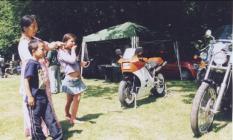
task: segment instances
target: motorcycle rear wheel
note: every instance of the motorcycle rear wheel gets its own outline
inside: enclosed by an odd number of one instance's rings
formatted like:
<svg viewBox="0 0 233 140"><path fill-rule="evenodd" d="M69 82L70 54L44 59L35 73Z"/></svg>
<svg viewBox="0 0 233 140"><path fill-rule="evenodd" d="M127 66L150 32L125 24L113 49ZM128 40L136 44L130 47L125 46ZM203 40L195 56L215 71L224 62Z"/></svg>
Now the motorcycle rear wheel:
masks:
<svg viewBox="0 0 233 140"><path fill-rule="evenodd" d="M157 96L162 97L164 96L166 92L165 91L166 86L165 83L165 79L162 73L158 73L155 77L155 86L153 88L151 92L152 92L152 94Z"/></svg>
<svg viewBox="0 0 233 140"><path fill-rule="evenodd" d="M132 87L130 83L125 81L121 81L119 85L118 91L119 95L119 100L122 106L127 107L128 107L132 106L135 100L135 98L130 92Z"/></svg>
<svg viewBox="0 0 233 140"><path fill-rule="evenodd" d="M198 89L193 101L191 113L191 120L190 118L191 123L191 127L193 132L196 137L200 136L205 133L207 133L210 129L212 125L214 118L214 114L212 111L214 104L216 100L216 93L215 89L205 82L202 82L201 86Z"/></svg>

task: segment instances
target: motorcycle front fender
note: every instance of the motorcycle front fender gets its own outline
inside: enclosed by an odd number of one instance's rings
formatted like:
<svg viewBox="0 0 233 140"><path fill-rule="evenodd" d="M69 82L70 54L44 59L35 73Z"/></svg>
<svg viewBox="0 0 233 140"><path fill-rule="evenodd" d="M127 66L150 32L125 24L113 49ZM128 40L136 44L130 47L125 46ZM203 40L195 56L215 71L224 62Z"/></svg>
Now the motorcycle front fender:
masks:
<svg viewBox="0 0 233 140"><path fill-rule="evenodd" d="M135 76L136 75L140 81L141 85L139 91L138 90L138 95L140 95L139 98L146 96L148 96L150 93L151 88L153 88L154 84L154 80L152 76L150 74L148 70L144 67L139 70L134 72Z"/></svg>

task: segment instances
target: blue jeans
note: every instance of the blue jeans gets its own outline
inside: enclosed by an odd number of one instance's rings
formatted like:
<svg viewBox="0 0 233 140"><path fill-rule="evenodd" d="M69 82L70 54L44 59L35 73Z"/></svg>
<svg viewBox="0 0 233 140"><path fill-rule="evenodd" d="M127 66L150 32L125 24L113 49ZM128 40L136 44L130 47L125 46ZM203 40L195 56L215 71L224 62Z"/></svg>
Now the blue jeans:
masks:
<svg viewBox="0 0 233 140"><path fill-rule="evenodd" d="M35 100L35 106L36 107L32 108L28 106L29 113L31 124L32 140L45 140L46 138L42 131L41 125L42 117L45 122L45 123L49 130L50 134L53 139L54 140L61 140L63 139L63 135L62 128L59 127L55 119L55 117L52 111L52 109L49 103L47 98L45 98L43 99Z"/></svg>
<svg viewBox="0 0 233 140"><path fill-rule="evenodd" d="M60 66L54 65L50 66L49 67L49 77L50 83L51 93L59 93L60 91L61 84L60 71Z"/></svg>

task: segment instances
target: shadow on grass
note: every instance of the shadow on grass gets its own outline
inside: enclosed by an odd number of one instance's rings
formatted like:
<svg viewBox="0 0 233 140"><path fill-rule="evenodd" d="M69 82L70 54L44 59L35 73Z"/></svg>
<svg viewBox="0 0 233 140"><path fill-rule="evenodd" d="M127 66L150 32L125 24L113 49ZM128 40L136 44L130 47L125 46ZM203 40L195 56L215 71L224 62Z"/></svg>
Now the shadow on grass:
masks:
<svg viewBox="0 0 233 140"><path fill-rule="evenodd" d="M68 139L74 135L76 133L80 134L80 132L81 134L83 130L73 130L69 131L70 128L73 127L67 120L64 120L60 122L62 127L63 133L63 139L67 140Z"/></svg>
<svg viewBox="0 0 233 140"><path fill-rule="evenodd" d="M144 99L137 100L137 107L139 107L144 104L148 104L156 101L157 97L158 98L160 97L154 96L151 95L151 96L143 98Z"/></svg>
<svg viewBox="0 0 233 140"><path fill-rule="evenodd" d="M191 104L196 92L197 88L198 88L195 82L193 81L185 81L171 80L173 81L168 81L167 83L168 91L170 88L170 92L176 91L174 92L185 92L183 93L187 92L187 94L183 95L182 96L183 99L181 100L186 104ZM193 93L190 93L191 92Z"/></svg>
<svg viewBox="0 0 233 140"><path fill-rule="evenodd" d="M214 120L217 120L213 122L213 124L212 128L213 132L217 133L219 131L223 128L227 126L228 123L232 122L232 111L230 110L226 111L228 112L224 111L226 112L222 112L216 115ZM219 122L215 122L218 121L222 121L221 123Z"/></svg>
<svg viewBox="0 0 233 140"><path fill-rule="evenodd" d="M118 87L109 87L93 86L88 86L88 88L84 97L84 98L93 97L101 97L107 95L111 95L117 93L118 89Z"/></svg>
<svg viewBox="0 0 233 140"><path fill-rule="evenodd" d="M84 98L93 97L100 97L105 96L105 100L106 99L112 100L111 95L116 94L118 91L118 85L111 87L102 87L101 85L95 86L97 85L89 85L85 95ZM185 81L175 80L171 80L166 82L168 89L171 92L175 91L176 92L195 92L197 89L196 83L193 81ZM186 95L181 95L184 97L183 102L186 104L191 104L192 102L192 100L195 95L195 93L190 93ZM155 101L155 99L151 98L145 98L141 100L138 100L138 105L148 103Z"/></svg>
<svg viewBox="0 0 233 140"><path fill-rule="evenodd" d="M166 82L168 89L170 88L174 88L178 87L178 89L172 89L172 91L185 92L191 92L196 90L197 88L196 83L193 81L183 80L185 81L175 80L171 80L173 81L168 81Z"/></svg>
<svg viewBox="0 0 233 140"><path fill-rule="evenodd" d="M74 126L70 124L67 120L64 120L60 122L62 126L64 136L62 137L66 140L69 139L71 137L76 133L80 134L80 132L81 134L83 130L72 130L70 131L69 129ZM93 121L92 120L97 118L102 115L104 114L102 113L98 113L94 114L88 114L80 118L78 118L78 120L88 122L94 124L92 123L96 123L97 122Z"/></svg>
<svg viewBox="0 0 233 140"><path fill-rule="evenodd" d="M78 120L83 121L87 121L93 124L97 122L91 120L96 119L100 116L104 114L102 113L97 113L95 114L89 114L85 115L80 118L78 118Z"/></svg>
<svg viewBox="0 0 233 140"><path fill-rule="evenodd" d="M161 98L156 96L150 95L151 96L147 97L137 100L137 108L145 104L148 104L156 101L157 98ZM122 106L122 109L125 110L134 108L134 103L132 104L131 105L126 107ZM122 111L121 111L115 111L113 112L122 113Z"/></svg>
<svg viewBox="0 0 233 140"><path fill-rule="evenodd" d="M195 95L195 93L189 93L191 94L183 95L181 96L185 98L183 99L181 100L186 104L192 104L192 101Z"/></svg>

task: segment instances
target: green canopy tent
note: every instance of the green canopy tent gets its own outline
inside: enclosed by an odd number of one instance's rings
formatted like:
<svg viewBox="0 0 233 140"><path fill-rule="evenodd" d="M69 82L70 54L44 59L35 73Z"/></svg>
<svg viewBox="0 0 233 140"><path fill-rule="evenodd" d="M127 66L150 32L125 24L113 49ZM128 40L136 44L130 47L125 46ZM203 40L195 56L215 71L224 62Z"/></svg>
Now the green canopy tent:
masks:
<svg viewBox="0 0 233 140"><path fill-rule="evenodd" d="M82 46L82 55L84 58L84 51L86 56L87 54L87 43L94 42L98 42L114 40L128 38L132 39L131 40L131 46L133 47L137 47L138 45L139 37L144 39L148 39L153 38L153 35L150 30L143 26L130 22L125 22L125 23L107 28L108 29L104 29L96 33L91 34L83 37Z"/></svg>
<svg viewBox="0 0 233 140"><path fill-rule="evenodd" d="M145 27L131 22L128 22L115 26L110 27L106 29L104 29L96 33L91 34L84 37L83 36L83 41L84 43L91 42L101 41L108 40L119 39L126 38L130 38L135 36L139 36L147 37L152 35L150 31Z"/></svg>
<svg viewBox="0 0 233 140"><path fill-rule="evenodd" d="M139 47L139 40L142 41L147 41L145 40L152 41L150 40L156 41L153 32L152 32L147 28L143 26L139 25L135 23L129 22L125 22L125 23L107 28L97 32L83 37L82 46L81 56L81 60L84 60L84 56L88 58L88 43L99 42L109 41L114 40L123 39L127 38L131 40L131 47L135 48L138 47ZM178 52L176 51L179 48L175 49L175 52ZM179 58L177 55L177 59ZM82 70L81 68L81 72L82 74Z"/></svg>
<svg viewBox="0 0 233 140"><path fill-rule="evenodd" d="M82 51L81 60L84 60L84 58L88 58L88 48L89 48L87 44L91 43L104 42L109 42L115 40L126 39L130 39L131 43L130 41L131 45L128 47L138 47L139 45L139 38L142 39L148 39L153 38L153 35L150 30L143 26L130 22L125 22L125 23L107 28L108 29L104 29L96 33L91 34L83 37L82 46ZM112 49L114 49L113 47ZM81 71L82 73L82 70Z"/></svg>

